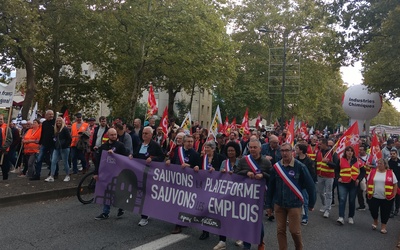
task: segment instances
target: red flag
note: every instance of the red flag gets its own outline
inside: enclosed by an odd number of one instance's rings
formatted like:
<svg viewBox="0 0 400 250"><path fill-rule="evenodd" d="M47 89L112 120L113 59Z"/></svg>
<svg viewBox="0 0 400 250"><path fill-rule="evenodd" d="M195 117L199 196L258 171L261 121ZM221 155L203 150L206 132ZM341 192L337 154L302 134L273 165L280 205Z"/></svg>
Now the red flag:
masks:
<svg viewBox="0 0 400 250"><path fill-rule="evenodd" d="M168 105L167 105L164 110L160 123L160 125L162 128L164 135L164 136L163 143L166 138L167 138L168 130Z"/></svg>
<svg viewBox="0 0 400 250"><path fill-rule="evenodd" d="M68 109L66 109L63 115L64 121L65 119L65 124L67 125L71 125L71 121L69 116Z"/></svg>
<svg viewBox="0 0 400 250"><path fill-rule="evenodd" d="M295 123L294 116L291 120L291 121L287 129L286 140L285 142L288 143L290 143L293 147L294 143L294 128L295 124L293 123Z"/></svg>
<svg viewBox="0 0 400 250"><path fill-rule="evenodd" d="M237 117L233 118L232 123L231 122L229 133L231 133L231 132L236 130L236 118Z"/></svg>
<svg viewBox="0 0 400 250"><path fill-rule="evenodd" d="M224 134L227 136L229 135L229 129L230 131L229 126L229 121L228 116L226 116L225 123L223 125L223 131L220 132Z"/></svg>
<svg viewBox="0 0 400 250"><path fill-rule="evenodd" d="M239 131L242 135L249 133L249 124L248 113L248 109L247 107L243 118L242 121L241 127Z"/></svg>
<svg viewBox="0 0 400 250"><path fill-rule="evenodd" d="M307 124L303 122L301 123L300 132L301 136L303 139L308 141L309 137L309 134L307 130Z"/></svg>
<svg viewBox="0 0 400 250"><path fill-rule="evenodd" d="M260 126L261 120L261 116L259 113L258 116L256 120L255 125L255 126L257 130Z"/></svg>
<svg viewBox="0 0 400 250"><path fill-rule="evenodd" d="M380 159L382 158L382 153L381 151L379 142L377 134L373 131L371 144L370 147L370 154L369 161L371 162L375 161L375 163Z"/></svg>
<svg viewBox="0 0 400 250"><path fill-rule="evenodd" d="M359 153L359 135L358 124L357 120L354 124L347 129L339 140L338 140L333 148L340 158L344 152L344 149L348 146L352 146L354 149L355 153L355 157L357 157Z"/></svg>
<svg viewBox="0 0 400 250"><path fill-rule="evenodd" d="M147 107L148 106L146 117L146 121L158 112L158 109L154 93L152 85L150 85L148 99Z"/></svg>

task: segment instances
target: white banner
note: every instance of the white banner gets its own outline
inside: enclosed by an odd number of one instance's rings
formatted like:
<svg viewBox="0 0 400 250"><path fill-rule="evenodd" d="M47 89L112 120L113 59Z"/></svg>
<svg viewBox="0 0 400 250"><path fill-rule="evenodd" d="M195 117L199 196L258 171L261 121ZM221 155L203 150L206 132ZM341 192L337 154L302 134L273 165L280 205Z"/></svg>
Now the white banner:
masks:
<svg viewBox="0 0 400 250"><path fill-rule="evenodd" d="M12 79L10 83L8 85L1 83L0 84L0 107L7 108L7 107L11 107L13 103L13 99L15 90L16 79Z"/></svg>

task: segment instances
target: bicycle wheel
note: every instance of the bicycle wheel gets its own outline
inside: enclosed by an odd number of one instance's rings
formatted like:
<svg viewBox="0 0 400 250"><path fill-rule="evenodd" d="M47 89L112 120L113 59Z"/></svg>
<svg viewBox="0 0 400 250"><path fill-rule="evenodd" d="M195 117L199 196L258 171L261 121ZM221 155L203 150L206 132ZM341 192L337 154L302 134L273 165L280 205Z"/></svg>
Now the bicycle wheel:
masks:
<svg viewBox="0 0 400 250"><path fill-rule="evenodd" d="M77 192L77 197L80 202L84 204L89 204L93 202L94 198L94 196L96 181L93 177L94 175L94 170L93 172L87 173L81 180L78 185Z"/></svg>

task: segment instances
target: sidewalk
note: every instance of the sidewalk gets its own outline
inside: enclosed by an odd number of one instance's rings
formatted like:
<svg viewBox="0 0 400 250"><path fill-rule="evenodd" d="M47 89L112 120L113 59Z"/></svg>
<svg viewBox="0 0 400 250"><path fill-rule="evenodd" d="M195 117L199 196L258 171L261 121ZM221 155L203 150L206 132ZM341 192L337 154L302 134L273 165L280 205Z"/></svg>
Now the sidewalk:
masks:
<svg viewBox="0 0 400 250"><path fill-rule="evenodd" d="M49 171L47 167L43 167L41 173L41 180L31 181L26 177L17 177L17 174L9 173L9 180L3 180L0 175L0 207L14 206L16 205L40 201L52 199L57 199L72 196L76 196L77 187L81 179L84 175L80 173L74 175L70 175L71 179L68 183L63 181L65 175L61 169L59 178L52 183L46 182L43 180L46 178ZM93 170L92 166L91 170Z"/></svg>

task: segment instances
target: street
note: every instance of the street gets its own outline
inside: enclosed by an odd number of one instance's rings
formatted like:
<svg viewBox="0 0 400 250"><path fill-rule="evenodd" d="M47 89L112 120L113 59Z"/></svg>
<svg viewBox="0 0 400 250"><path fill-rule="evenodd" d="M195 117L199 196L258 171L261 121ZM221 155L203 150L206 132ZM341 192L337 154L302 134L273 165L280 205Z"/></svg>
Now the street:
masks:
<svg viewBox="0 0 400 250"><path fill-rule="evenodd" d="M120 218L116 218L117 208L112 208L109 220L97 221L93 219L103 211L100 204L81 205L75 196L58 200L53 200L3 208L0 209L1 249L110 249L172 249L176 250L191 249L195 250L212 249L218 242L218 235L211 235L209 239L200 242L199 238L201 231L188 228L183 229L183 234L171 235L170 231L175 227L171 224L152 219L146 227L138 227L137 222L141 219L139 215L127 212ZM355 225L346 224L340 227L336 222L338 207L333 207L330 218L324 220L317 204L315 211L310 213L309 225L302 227L304 249L318 250L323 249L395 249L400 231L400 215L390 220L388 224L388 234L384 235L371 229L372 220L368 211L356 211ZM270 222L264 219L266 249L278 249L276 237L276 222ZM235 239L227 239L227 249L241 249L234 245ZM290 235L288 235L289 249L294 249ZM247 233L244 228L243 233ZM257 249L253 244L253 249Z"/></svg>

